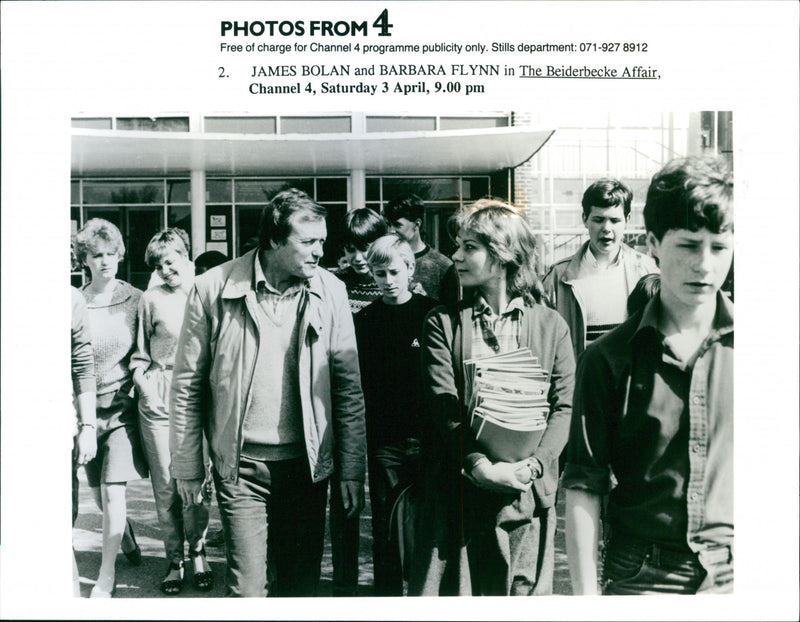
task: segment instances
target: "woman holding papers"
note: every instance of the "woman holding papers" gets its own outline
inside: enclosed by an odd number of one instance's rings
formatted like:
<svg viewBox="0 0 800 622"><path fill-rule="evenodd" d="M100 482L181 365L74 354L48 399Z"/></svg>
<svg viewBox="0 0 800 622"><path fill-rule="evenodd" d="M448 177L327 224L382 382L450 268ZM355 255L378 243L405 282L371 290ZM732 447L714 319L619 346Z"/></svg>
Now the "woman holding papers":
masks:
<svg viewBox="0 0 800 622"><path fill-rule="evenodd" d="M555 505L559 455L567 440L574 375L574 362L568 326L556 312L543 305L535 269L535 239L519 209L488 198L463 209L455 215L457 250L452 257L465 294L455 308L438 307L426 318L422 351L427 408L423 453L427 475L423 503L419 513L409 593L419 595L526 595L551 593L554 567Z"/></svg>

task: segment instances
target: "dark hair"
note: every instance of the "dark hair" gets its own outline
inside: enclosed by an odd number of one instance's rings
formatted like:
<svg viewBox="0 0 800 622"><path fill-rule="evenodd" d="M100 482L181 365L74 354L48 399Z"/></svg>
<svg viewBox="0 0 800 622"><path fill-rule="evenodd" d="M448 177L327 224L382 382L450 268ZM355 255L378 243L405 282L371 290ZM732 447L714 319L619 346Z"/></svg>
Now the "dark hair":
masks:
<svg viewBox="0 0 800 622"><path fill-rule="evenodd" d="M645 228L660 241L668 230L685 229L691 231L706 229L714 234L733 230L733 175L724 159L711 156L696 156L672 160L653 177L648 190L644 211Z"/></svg>
<svg viewBox="0 0 800 622"><path fill-rule="evenodd" d="M582 203L583 214L585 219L590 216L592 208L596 207L604 209L612 207L622 206L626 221L629 216L631 210L632 194L631 190L619 180L609 178L605 178L596 181L589 186L583 194Z"/></svg>
<svg viewBox="0 0 800 622"><path fill-rule="evenodd" d="M649 301L653 299L660 291L661 280L659 273L652 273L644 276L639 280L627 298L627 313L629 317L632 316L645 307Z"/></svg>
<svg viewBox="0 0 800 622"><path fill-rule="evenodd" d="M460 209L453 217L459 232L471 232L488 250L489 254L498 260L506 268L507 292L510 298L520 296L528 302L543 302L543 289L536 270L536 241L530 226L524 217L522 209L495 199L481 199Z"/></svg>
<svg viewBox="0 0 800 622"><path fill-rule="evenodd" d="M360 208L347 213L345 220L345 228L344 245L362 250L377 239L388 233L388 228L385 218L370 208Z"/></svg>
<svg viewBox="0 0 800 622"><path fill-rule="evenodd" d="M145 263L149 268L154 269L159 260L172 249L185 257L190 258L190 243L188 235L183 229L177 228L168 228L160 231L153 236L146 247L145 254Z"/></svg>
<svg viewBox="0 0 800 622"><path fill-rule="evenodd" d="M306 220L315 220L327 218L327 209L313 201L306 192L293 188L279 192L262 211L259 226L259 249L264 250L269 249L271 242L280 245L285 243L291 231L291 218L296 214L301 214Z"/></svg>
<svg viewBox="0 0 800 622"><path fill-rule="evenodd" d="M194 261L196 275L200 275L214 267L218 266L227 261L227 256L219 251L211 250L200 254Z"/></svg>
<svg viewBox="0 0 800 622"><path fill-rule="evenodd" d="M391 222L399 219L404 218L410 221L420 220L424 220L424 214L425 210L423 200L418 196L414 194L408 194L393 198L384 206L384 214L387 220Z"/></svg>

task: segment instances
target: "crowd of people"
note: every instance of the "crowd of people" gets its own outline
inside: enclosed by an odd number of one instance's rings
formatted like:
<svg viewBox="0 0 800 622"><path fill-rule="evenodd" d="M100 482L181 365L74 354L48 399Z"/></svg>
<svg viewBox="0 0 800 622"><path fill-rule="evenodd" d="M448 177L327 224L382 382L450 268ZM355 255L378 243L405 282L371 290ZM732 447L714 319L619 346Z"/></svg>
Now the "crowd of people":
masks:
<svg viewBox="0 0 800 622"><path fill-rule="evenodd" d="M555 264L540 281L535 238L522 208L488 197L460 208L451 221L456 249L450 260L421 240L425 204L413 194L388 202L383 214L364 208L347 213L343 267L332 272L321 267L327 211L299 189L280 191L262 211L256 248L229 262L219 253L203 253L192 262L189 237L177 227L158 232L148 244L144 261L156 272L153 284L144 293L115 277L125 249L119 229L101 218L88 220L73 238L74 255L89 279L81 291L73 289L72 361L75 413L73 467L73 525L77 514L77 469L81 467L103 513L102 563L90 597L114 597L117 552L136 565L142 556L126 512L126 483L149 476L165 553L165 573L157 579L164 595L180 594L190 573L194 590L210 591L216 579L205 557L210 504L216 495L226 554L225 588L228 596L314 596L318 591L328 503L335 596L358 595L359 524L368 476L372 521L374 595L543 595L553 593L557 490L565 489L567 551L574 594L731 592L733 588L732 429L733 304L720 290L730 271L733 253L732 175L720 159L704 157L673 160L653 177L644 205L648 255L623 244L623 233L631 211L632 193L620 180L602 179L587 187L581 208L589 239L573 256ZM494 386L499 412L534 396L545 405L534 448L512 460L497 456L475 425L476 381L466 370L477 361L513 360L523 350L539 365L539 394Z"/></svg>

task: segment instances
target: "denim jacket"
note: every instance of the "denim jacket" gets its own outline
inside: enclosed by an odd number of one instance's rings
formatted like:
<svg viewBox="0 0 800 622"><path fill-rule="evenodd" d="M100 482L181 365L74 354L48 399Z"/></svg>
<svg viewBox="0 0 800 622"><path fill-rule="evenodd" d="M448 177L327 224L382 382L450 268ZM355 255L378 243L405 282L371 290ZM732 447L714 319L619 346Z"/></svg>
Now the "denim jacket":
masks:
<svg viewBox="0 0 800 622"><path fill-rule="evenodd" d="M236 482L242 441L242 422L248 405L258 351L262 345L255 316L256 294L254 287L254 250L198 277L188 299L173 372L170 403L170 425L171 473L174 478L198 479L204 476L202 437L205 432L214 466L222 478ZM365 476L366 452L364 406L353 321L344 284L321 267L308 281L299 334L299 376L303 430L307 457L313 481L320 482L335 473L343 480L363 481Z"/></svg>

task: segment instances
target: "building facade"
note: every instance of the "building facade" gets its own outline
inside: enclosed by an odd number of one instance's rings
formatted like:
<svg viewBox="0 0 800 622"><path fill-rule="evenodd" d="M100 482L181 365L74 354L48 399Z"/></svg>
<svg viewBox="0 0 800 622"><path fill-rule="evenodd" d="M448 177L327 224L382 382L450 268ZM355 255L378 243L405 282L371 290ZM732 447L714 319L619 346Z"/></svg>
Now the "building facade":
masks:
<svg viewBox="0 0 800 622"><path fill-rule="evenodd" d="M454 249L446 221L459 206L490 194L524 207L541 242L540 270L576 249L586 234L580 219L580 199L584 188L600 176L621 177L634 190L634 207L628 235L634 244L642 238L641 208L649 177L670 158L710 149L730 152L730 113L651 114L635 119L605 113L564 118L530 112L502 111L451 115L344 113L260 116L195 112L159 114L153 117L77 114L72 120L71 222L73 233L90 218L101 217L114 222L122 232L128 248L118 276L144 288L151 274L144 262L144 250L151 236L165 226L178 226L190 233L193 257L207 250L218 250L233 259L254 244L261 209L279 190L297 186L328 209L328 234L323 265L334 267L341 257L344 218L348 210L367 206L379 212L389 199L411 191L426 200L425 240L448 255ZM73 272L73 284L80 284L83 275Z"/></svg>

